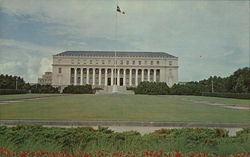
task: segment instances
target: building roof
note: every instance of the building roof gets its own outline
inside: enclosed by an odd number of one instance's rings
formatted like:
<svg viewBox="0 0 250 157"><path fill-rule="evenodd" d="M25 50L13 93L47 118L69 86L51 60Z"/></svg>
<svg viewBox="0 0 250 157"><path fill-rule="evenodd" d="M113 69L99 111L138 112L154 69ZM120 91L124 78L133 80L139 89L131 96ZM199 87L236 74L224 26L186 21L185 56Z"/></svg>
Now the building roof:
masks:
<svg viewBox="0 0 250 157"><path fill-rule="evenodd" d="M161 57L174 58L178 58L176 57L164 52L140 52L122 51L117 51L116 54L117 57ZM115 51L67 51L54 55L57 56L101 56L114 57L115 55Z"/></svg>

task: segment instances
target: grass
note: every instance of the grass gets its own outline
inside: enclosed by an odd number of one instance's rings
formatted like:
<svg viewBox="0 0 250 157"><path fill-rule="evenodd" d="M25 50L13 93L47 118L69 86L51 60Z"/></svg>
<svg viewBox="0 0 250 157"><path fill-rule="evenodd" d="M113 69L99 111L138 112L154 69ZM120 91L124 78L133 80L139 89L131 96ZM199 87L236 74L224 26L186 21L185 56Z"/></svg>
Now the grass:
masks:
<svg viewBox="0 0 250 157"><path fill-rule="evenodd" d="M0 101L9 100L14 100L28 98L44 97L48 96L57 95L55 94L19 94L15 95L0 95Z"/></svg>
<svg viewBox="0 0 250 157"><path fill-rule="evenodd" d="M64 95L66 96L44 98L44 99L24 101L6 104L0 104L0 119L22 119L45 120L107 120L138 121L154 121L177 122L206 122L229 123L249 123L249 111L231 109L199 103L183 100L177 100L175 96L160 96L138 95ZM235 101L241 101L236 99Z"/></svg>

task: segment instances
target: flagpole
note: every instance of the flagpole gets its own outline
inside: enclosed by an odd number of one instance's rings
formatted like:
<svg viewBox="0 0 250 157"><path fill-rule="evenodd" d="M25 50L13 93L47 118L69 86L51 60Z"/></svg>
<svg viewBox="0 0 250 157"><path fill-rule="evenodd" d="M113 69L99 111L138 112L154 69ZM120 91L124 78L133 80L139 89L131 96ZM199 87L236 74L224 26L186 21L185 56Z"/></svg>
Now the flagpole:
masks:
<svg viewBox="0 0 250 157"><path fill-rule="evenodd" d="M115 85L117 85L117 69L116 71L117 65L117 55L116 46L115 48ZM116 16L115 29L115 41L117 41L117 10L116 12Z"/></svg>
<svg viewBox="0 0 250 157"><path fill-rule="evenodd" d="M113 88L113 93L116 93L117 91L117 68L116 70L117 66L117 52L116 47L114 47L115 49L115 61L114 66L115 72L114 79L115 77L114 81ZM117 12L116 10L115 24L115 41L117 41ZM118 1L116 1L116 8L118 5Z"/></svg>

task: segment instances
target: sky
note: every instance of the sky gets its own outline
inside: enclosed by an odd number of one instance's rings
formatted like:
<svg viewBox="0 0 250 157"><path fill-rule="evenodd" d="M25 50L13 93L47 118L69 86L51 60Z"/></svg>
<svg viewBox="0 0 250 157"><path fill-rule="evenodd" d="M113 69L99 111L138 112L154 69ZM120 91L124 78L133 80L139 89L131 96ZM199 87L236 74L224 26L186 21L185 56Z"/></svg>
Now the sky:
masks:
<svg viewBox="0 0 250 157"><path fill-rule="evenodd" d="M217 76L226 77L232 74L237 69L249 66L250 55L249 54L249 1L215 0L212 1L200 0L91 0L0 0L0 74L17 75L23 77L26 82L35 83L44 72L52 70L52 56L67 50L105 50L140 51L165 52L178 57L179 63L179 81L197 81L208 78L210 76ZM115 35L116 3L126 14L117 14L117 39Z"/></svg>

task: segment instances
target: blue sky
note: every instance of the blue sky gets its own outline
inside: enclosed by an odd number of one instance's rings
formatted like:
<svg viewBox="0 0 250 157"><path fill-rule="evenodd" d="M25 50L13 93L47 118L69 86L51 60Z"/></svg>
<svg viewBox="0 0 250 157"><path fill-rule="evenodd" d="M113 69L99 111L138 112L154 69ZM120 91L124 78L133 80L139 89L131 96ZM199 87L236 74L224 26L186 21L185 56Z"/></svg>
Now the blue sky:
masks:
<svg viewBox="0 0 250 157"><path fill-rule="evenodd" d="M38 78L46 71L51 71L52 55L68 50L110 50L143 51L162 51L173 55L179 57L179 81L192 81L201 80L215 75L224 77L229 75L239 68L249 66L249 1L213 1L197 0L193 1L189 0L184 1L158 0L122 0L118 1L119 7L127 13L124 15L118 13L118 19L117 40L115 40L114 34L115 30L116 0L44 0L40 1L36 0L0 0L0 74L9 74L22 76L27 82L36 82Z"/></svg>

